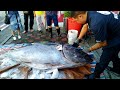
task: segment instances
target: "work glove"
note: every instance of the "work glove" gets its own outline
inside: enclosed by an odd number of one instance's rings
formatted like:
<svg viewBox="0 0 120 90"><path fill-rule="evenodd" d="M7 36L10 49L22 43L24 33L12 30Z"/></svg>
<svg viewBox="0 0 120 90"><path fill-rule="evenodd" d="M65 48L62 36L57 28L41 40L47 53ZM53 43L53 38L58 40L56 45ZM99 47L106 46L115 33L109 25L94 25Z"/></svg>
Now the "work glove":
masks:
<svg viewBox="0 0 120 90"><path fill-rule="evenodd" d="M78 47L80 42L83 41L81 39L77 39L73 44L72 46L74 47Z"/></svg>

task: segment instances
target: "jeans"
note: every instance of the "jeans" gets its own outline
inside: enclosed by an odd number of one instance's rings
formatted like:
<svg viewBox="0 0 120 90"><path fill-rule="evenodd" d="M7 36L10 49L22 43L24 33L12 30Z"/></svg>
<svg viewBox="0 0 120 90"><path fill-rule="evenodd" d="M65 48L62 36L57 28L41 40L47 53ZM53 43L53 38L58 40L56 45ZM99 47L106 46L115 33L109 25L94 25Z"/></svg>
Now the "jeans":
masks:
<svg viewBox="0 0 120 90"><path fill-rule="evenodd" d="M50 26L52 25L52 19L54 23L54 26L58 26L58 19L57 15L48 15L46 16L47 20L47 25Z"/></svg>

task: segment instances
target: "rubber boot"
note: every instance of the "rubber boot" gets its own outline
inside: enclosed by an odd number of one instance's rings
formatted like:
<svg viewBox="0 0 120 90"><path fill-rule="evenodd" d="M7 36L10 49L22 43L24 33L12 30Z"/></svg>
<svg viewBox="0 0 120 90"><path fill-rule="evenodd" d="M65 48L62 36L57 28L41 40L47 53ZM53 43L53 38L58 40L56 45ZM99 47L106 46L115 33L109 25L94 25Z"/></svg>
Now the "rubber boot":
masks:
<svg viewBox="0 0 120 90"><path fill-rule="evenodd" d="M48 29L46 29L46 32L48 32Z"/></svg>
<svg viewBox="0 0 120 90"><path fill-rule="evenodd" d="M56 29L59 37L60 35L60 28L58 29Z"/></svg>
<svg viewBox="0 0 120 90"><path fill-rule="evenodd" d="M120 74L120 69L116 69L108 66L106 69L110 71L114 72L118 74Z"/></svg>
<svg viewBox="0 0 120 90"><path fill-rule="evenodd" d="M51 39L53 37L52 34L52 28L49 28L49 31L51 35Z"/></svg>

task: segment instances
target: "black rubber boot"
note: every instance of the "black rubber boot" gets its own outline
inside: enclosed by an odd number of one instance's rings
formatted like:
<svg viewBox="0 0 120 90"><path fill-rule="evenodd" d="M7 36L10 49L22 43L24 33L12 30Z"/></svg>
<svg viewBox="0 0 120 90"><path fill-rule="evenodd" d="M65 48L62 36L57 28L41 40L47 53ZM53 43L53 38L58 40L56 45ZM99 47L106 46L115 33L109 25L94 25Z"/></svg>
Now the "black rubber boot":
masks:
<svg viewBox="0 0 120 90"><path fill-rule="evenodd" d="M48 29L46 29L46 32L48 32Z"/></svg>
<svg viewBox="0 0 120 90"><path fill-rule="evenodd" d="M58 29L56 29L59 37L60 35L60 28Z"/></svg>
<svg viewBox="0 0 120 90"><path fill-rule="evenodd" d="M53 37L52 34L52 28L49 28L49 32L51 33L51 39Z"/></svg>
<svg viewBox="0 0 120 90"><path fill-rule="evenodd" d="M106 69L110 71L114 72L118 74L120 74L120 69L118 70L114 68L108 66Z"/></svg>

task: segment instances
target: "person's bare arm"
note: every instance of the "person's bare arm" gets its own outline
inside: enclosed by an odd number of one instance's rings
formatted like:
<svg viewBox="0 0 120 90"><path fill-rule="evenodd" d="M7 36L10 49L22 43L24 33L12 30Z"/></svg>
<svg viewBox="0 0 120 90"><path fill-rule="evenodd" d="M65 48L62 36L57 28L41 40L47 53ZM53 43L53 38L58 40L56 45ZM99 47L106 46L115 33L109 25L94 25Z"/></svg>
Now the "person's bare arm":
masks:
<svg viewBox="0 0 120 90"><path fill-rule="evenodd" d="M80 42L82 41L83 36L87 33L88 29L88 24L84 24L79 35L79 36L73 44L72 46L74 47L78 47Z"/></svg>
<svg viewBox="0 0 120 90"><path fill-rule="evenodd" d="M107 42L105 41L101 42L99 42L95 44L89 48L89 51L93 51L105 46L107 46Z"/></svg>
<svg viewBox="0 0 120 90"><path fill-rule="evenodd" d="M84 24L79 35L78 39L82 39L85 34L87 33L88 29L88 23L86 24Z"/></svg>

